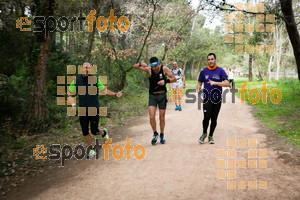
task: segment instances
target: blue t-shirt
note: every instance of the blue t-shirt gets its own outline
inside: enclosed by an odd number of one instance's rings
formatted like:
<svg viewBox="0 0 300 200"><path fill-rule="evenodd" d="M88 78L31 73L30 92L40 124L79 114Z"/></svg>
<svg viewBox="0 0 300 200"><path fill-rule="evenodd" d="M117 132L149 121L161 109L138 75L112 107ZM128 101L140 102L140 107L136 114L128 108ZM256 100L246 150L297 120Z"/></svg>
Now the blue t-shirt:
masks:
<svg viewBox="0 0 300 200"><path fill-rule="evenodd" d="M203 95L204 93L204 99L211 99L211 94L213 98L214 99L222 98L222 87L220 86L215 85L211 86L209 82L209 80L217 82L221 82L225 80L227 80L227 75L225 71L222 68L218 67L217 68L213 70L209 70L208 68L204 68L201 72L198 79L198 82L200 82L204 83L204 90Z"/></svg>

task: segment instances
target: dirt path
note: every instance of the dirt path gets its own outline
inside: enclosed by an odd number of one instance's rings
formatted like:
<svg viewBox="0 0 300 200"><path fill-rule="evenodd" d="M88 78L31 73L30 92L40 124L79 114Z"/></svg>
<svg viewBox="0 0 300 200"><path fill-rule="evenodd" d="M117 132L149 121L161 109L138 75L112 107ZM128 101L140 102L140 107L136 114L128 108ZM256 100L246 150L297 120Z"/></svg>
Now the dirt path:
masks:
<svg viewBox="0 0 300 200"><path fill-rule="evenodd" d="M42 174L34 177L10 192L6 198L11 199L127 199L251 199L300 199L300 169L299 162L287 162L283 156L279 157L281 151L275 149L276 145L274 141L267 141L267 137L259 121L252 116L250 106L240 104L238 98L236 104L228 103L222 105L214 138L217 144L211 145L207 143L201 145L197 141L201 132L203 114L202 110L197 110L197 104L184 104L182 112L174 111L173 106L169 102L166 118L167 123L165 132L167 144L152 146L150 142L152 135L147 114L115 131L112 146L119 144L125 146L125 136L129 136L134 146L141 144L146 148L146 156L142 161L136 160L131 150L131 158L128 162L125 157L119 161L114 160L110 151L110 160L104 161L102 149L100 160L82 161L66 161L65 168L57 167L51 170L47 170ZM236 139L236 147L240 139L257 139L257 147L243 147L229 148L236 150L236 158L225 158L229 160L236 160L236 169L231 169L236 171L236 179L219 179L217 175L218 170L230 171L217 167L217 156L218 150L227 150L227 139ZM238 168L238 160L254 160L259 167L259 160L267 160L267 168L242 168ZM267 158L248 158L248 149L267 149ZM236 189L227 189L227 180L236 181ZM249 188L254 185L257 189L248 188L239 190L243 183L249 184ZM259 181L267 181L267 189L258 189L263 186ZM293 160L293 155L285 153L287 155Z"/></svg>

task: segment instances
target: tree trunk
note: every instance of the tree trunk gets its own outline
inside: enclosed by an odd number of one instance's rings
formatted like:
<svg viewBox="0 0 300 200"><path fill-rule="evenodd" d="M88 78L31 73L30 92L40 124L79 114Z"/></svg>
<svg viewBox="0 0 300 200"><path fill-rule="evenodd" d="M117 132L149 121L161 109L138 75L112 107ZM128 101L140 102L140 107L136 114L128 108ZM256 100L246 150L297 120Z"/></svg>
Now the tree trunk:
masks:
<svg viewBox="0 0 300 200"><path fill-rule="evenodd" d="M63 33L64 32L60 31L60 43L63 44Z"/></svg>
<svg viewBox="0 0 300 200"><path fill-rule="evenodd" d="M72 46L73 54L75 51L75 32L71 32L72 38L72 44L71 42Z"/></svg>
<svg viewBox="0 0 300 200"><path fill-rule="evenodd" d="M198 80L200 69L200 65L202 58L202 56L200 56L197 66L197 77L196 77Z"/></svg>
<svg viewBox="0 0 300 200"><path fill-rule="evenodd" d="M264 82L264 72L262 70L258 70L259 72L259 76L262 82L263 80Z"/></svg>
<svg viewBox="0 0 300 200"><path fill-rule="evenodd" d="M74 34L74 41L75 51L78 55L80 53L79 46L79 37L76 37L76 34Z"/></svg>
<svg viewBox="0 0 300 200"><path fill-rule="evenodd" d="M73 53L73 32L70 32L69 35L69 52L72 53Z"/></svg>
<svg viewBox="0 0 300 200"><path fill-rule="evenodd" d="M30 124L31 129L33 126L37 130L43 130L45 126L44 119L45 119L46 103L45 105L46 99L45 81L46 79L46 69L50 47L52 35L51 31L46 33L44 32L42 33L37 33L36 37L38 37L40 42L40 50L34 70L34 80L35 78L34 87L34 93L32 102L31 113L30 118L29 116ZM53 16L54 11L55 1L53 0L46 1L42 0L40 2L42 8L44 8L43 14L46 18L49 16ZM37 123L32 126L32 122L37 122Z"/></svg>
<svg viewBox="0 0 300 200"><path fill-rule="evenodd" d="M45 98L46 94L45 89L46 66L47 64L51 41L51 35L49 34L47 38L42 42L40 49L40 53L39 55L37 64L35 68L35 87L34 108L34 115L35 119L43 120L45 115Z"/></svg>
<svg viewBox="0 0 300 200"><path fill-rule="evenodd" d="M195 57L194 55L193 60L191 68L191 78L193 81L194 77L194 65Z"/></svg>
<svg viewBox="0 0 300 200"><path fill-rule="evenodd" d="M249 54L249 82L252 82L252 66L253 58L251 54Z"/></svg>
<svg viewBox="0 0 300 200"><path fill-rule="evenodd" d="M194 31L196 19L198 17L194 17L192 26L190 35L190 39L191 39Z"/></svg>
<svg viewBox="0 0 300 200"><path fill-rule="evenodd" d="M274 79L278 81L279 80L280 66L280 62L278 58L277 59L277 66L276 75L276 79Z"/></svg>
<svg viewBox="0 0 300 200"><path fill-rule="evenodd" d="M21 12L21 16L24 17L25 17L25 4L23 4L21 0L19 0L18 3L20 7Z"/></svg>
<svg viewBox="0 0 300 200"><path fill-rule="evenodd" d="M66 40L65 47L65 51L68 51L69 39L68 41L69 37L69 32L66 32Z"/></svg>
<svg viewBox="0 0 300 200"><path fill-rule="evenodd" d="M252 57L252 81L254 78L254 81L257 77L256 76L256 69L258 71L259 70L256 66L255 60L256 58L253 54Z"/></svg>
<svg viewBox="0 0 300 200"><path fill-rule="evenodd" d="M196 75L197 81L199 76L200 70L200 69L201 68L197 67L197 77Z"/></svg>
<svg viewBox="0 0 300 200"><path fill-rule="evenodd" d="M122 77L120 85L121 86L117 89L122 90L125 88L126 81L126 77L127 73L124 69L124 71L122 71Z"/></svg>
<svg viewBox="0 0 300 200"><path fill-rule="evenodd" d="M268 68L268 75L269 79L268 77L269 81L271 81L271 71L272 63L273 55L271 55Z"/></svg>
<svg viewBox="0 0 300 200"><path fill-rule="evenodd" d="M91 53L93 45L95 32L96 32L96 21L97 20L93 21L93 27L92 32L89 32L88 41L87 49L85 58L87 62L88 61L89 61L91 57ZM92 2L91 9L95 9L96 10L96 14L95 15L96 19L98 18L100 11L100 9L98 5L98 1L97 0L93 0Z"/></svg>
<svg viewBox="0 0 300 200"><path fill-rule="evenodd" d="M185 71L186 64L186 60L185 62L184 60L183 71Z"/></svg>
<svg viewBox="0 0 300 200"><path fill-rule="evenodd" d="M87 49L86 55L85 57L86 61L90 60L92 48L94 40L94 38L96 27L96 23L94 20L93 24L93 28L92 32L89 32L88 40ZM96 16L98 12L99 14L99 11L97 11Z"/></svg>
<svg viewBox="0 0 300 200"><path fill-rule="evenodd" d="M276 76L276 80L279 80L280 67L282 52L282 27L280 26L275 30L276 34L275 32L276 38L276 61L277 65Z"/></svg>
<svg viewBox="0 0 300 200"><path fill-rule="evenodd" d="M166 55L168 51L168 45L169 44L165 43L164 52L163 56L161 60L163 62L165 59Z"/></svg>
<svg viewBox="0 0 300 200"><path fill-rule="evenodd" d="M54 46L57 42L56 35L57 31L55 31L57 30L53 31L51 37L52 37L51 41L53 45L54 43Z"/></svg>
<svg viewBox="0 0 300 200"><path fill-rule="evenodd" d="M146 61L147 63L150 59L149 52L149 44L147 41L146 46L146 52L145 53Z"/></svg>
<svg viewBox="0 0 300 200"><path fill-rule="evenodd" d="M300 36L298 31L296 22L295 21L294 14L292 6L292 0L280 0L281 8L282 11L284 16L284 20L286 24L286 28L292 45L294 53L294 56L296 60L297 67L298 73L298 79L300 82Z"/></svg>

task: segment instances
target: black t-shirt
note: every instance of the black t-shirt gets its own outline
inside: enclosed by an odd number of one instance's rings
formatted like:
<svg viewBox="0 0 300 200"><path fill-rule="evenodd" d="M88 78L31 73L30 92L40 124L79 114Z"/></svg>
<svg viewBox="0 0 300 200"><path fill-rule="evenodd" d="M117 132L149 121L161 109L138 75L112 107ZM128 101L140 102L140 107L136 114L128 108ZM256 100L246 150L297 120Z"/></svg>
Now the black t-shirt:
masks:
<svg viewBox="0 0 300 200"><path fill-rule="evenodd" d="M163 71L163 66L161 66L160 70L156 75L152 68L151 69L151 75L149 79L149 85L150 83L149 89L149 93L152 94L155 92L163 91L167 92L166 85L162 86L161 86L157 84L160 80L165 80L166 82L166 78Z"/></svg>
<svg viewBox="0 0 300 200"><path fill-rule="evenodd" d="M75 92L75 88L76 86L76 93L78 94L79 98L79 107L94 107L99 108L99 103L98 99L99 95L99 89L101 92L104 88L105 89L104 85L100 83L100 81L96 76L90 75L85 77L82 75L78 77L77 76L75 84L73 81L72 84L70 86L69 90L72 94L73 93ZM96 84L89 84L88 82L89 76L92 80L93 78L95 80L93 82Z"/></svg>
<svg viewBox="0 0 300 200"><path fill-rule="evenodd" d="M89 87L97 87L97 84L88 84L88 76L84 77L82 76L80 76L76 78L76 88L78 92L78 86L85 86L86 91L85 94L86 95L82 95L78 94L79 98L79 106L82 107L95 107L99 108L98 94L98 90L95 91L97 91L95 95L89 94Z"/></svg>

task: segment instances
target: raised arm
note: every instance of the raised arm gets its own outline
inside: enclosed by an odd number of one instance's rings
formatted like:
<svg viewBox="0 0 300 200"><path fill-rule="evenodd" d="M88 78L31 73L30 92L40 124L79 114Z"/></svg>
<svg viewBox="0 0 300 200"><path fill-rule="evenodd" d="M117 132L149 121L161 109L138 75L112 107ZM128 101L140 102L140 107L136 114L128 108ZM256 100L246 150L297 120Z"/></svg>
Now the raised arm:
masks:
<svg viewBox="0 0 300 200"><path fill-rule="evenodd" d="M149 66L145 63L138 63L134 65L133 64L133 68L134 68L138 70L146 72L149 76L150 74L150 68L151 70L150 66Z"/></svg>

